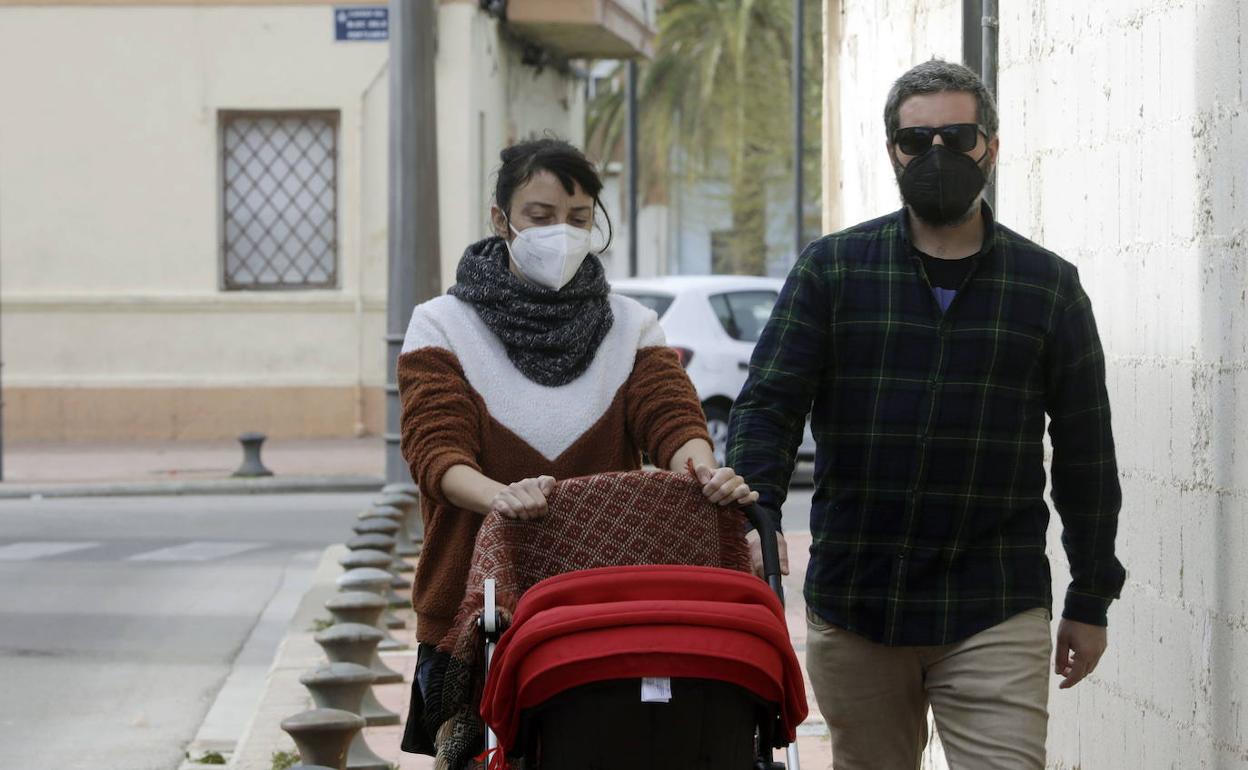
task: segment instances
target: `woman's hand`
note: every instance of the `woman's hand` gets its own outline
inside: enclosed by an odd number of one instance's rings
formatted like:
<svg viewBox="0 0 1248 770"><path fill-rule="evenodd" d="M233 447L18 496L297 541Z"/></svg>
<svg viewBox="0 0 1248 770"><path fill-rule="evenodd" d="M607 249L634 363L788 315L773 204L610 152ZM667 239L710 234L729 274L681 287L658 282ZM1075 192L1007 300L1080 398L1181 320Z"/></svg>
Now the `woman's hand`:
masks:
<svg viewBox="0 0 1248 770"><path fill-rule="evenodd" d="M759 494L750 490L744 479L729 467L714 469L704 464L697 464L695 468L696 477L703 485L703 493L709 502L725 505L735 504L746 505L757 501Z"/></svg>
<svg viewBox="0 0 1248 770"><path fill-rule="evenodd" d="M496 494L490 504L490 512L496 512L507 518L515 520L533 520L543 518L547 512L547 504L546 497L554 490L555 478L544 475L538 477L525 479L510 484Z"/></svg>

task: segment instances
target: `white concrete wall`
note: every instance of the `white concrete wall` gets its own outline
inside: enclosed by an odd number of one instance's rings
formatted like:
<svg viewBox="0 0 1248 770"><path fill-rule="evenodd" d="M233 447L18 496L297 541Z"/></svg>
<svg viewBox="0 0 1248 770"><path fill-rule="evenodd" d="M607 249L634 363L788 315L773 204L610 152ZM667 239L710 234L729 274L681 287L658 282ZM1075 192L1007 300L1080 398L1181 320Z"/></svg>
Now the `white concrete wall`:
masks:
<svg viewBox="0 0 1248 770"><path fill-rule="evenodd" d="M1248 768L1248 520L1248 226L1248 5L1234 0L1010 0L1001 6L999 219L1076 263L1094 304L1105 349L1124 496L1118 545L1129 575L1123 596L1110 611L1110 649L1095 676L1071 691L1051 691L1050 766L1065 769ZM838 60L841 149L827 153L842 177L841 225L852 224L897 206L893 178L884 154L881 111L890 80L931 53L960 59L959 3L828 1L829 15L843 4ZM1068 576L1055 522L1050 539L1059 609Z"/></svg>
<svg viewBox="0 0 1248 770"><path fill-rule="evenodd" d="M1001 3L1002 160L998 177L1000 218L1076 263L1094 304L1109 363L1108 375L1124 494L1118 549L1130 575L1121 600L1110 609L1110 651L1093 679L1069 692L1052 694L1051 763L1060 768L1248 768L1248 562L1248 203L1248 7L1235 0L1088 3L1078 0ZM1055 574L1066 570L1054 538Z"/></svg>

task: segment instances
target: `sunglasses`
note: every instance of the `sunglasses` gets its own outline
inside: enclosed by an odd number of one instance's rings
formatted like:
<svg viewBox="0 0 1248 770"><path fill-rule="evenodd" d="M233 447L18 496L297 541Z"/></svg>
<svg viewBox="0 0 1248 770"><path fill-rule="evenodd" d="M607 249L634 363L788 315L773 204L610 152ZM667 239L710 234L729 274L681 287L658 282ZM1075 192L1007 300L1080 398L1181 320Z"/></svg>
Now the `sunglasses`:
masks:
<svg viewBox="0 0 1248 770"><path fill-rule="evenodd" d="M918 126L900 128L893 134L893 144L906 155L918 155L928 150L932 145L935 136L939 134L944 145L951 150L959 152L968 152L974 149L978 142L978 134L985 133L976 123L958 123L938 127Z"/></svg>

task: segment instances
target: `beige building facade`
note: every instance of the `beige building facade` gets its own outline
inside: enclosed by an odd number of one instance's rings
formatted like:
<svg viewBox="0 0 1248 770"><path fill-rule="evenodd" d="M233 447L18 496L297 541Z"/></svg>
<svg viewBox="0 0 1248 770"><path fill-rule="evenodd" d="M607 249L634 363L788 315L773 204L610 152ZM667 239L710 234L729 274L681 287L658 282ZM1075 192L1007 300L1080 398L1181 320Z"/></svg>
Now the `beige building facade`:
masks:
<svg viewBox="0 0 1248 770"><path fill-rule="evenodd" d="M1117 544L1129 580L1109 614L1110 649L1092 677L1074 689L1050 691L1049 767L1067 770L1137 770L1141 768L1248 768L1248 517L1248 125L1248 6L1238 0L1105 0L1011 0L1000 3L998 219L1074 263L1093 303L1104 348L1124 498ZM900 204L884 148L883 107L889 83L909 66L932 57L961 60L962 3L948 0L826 0L829 25L825 81L840 86L828 99L824 157L835 180L826 184L825 223L832 230L897 209ZM1069 575L1055 517L1050 540L1056 596L1063 595ZM939 751L931 751L927 767L943 766Z"/></svg>
<svg viewBox="0 0 1248 770"><path fill-rule="evenodd" d="M0 299L6 438L21 441L221 438L256 429L278 437L351 436L382 431L387 257L388 47L386 41L336 41L336 13L366 7L347 3L51 2L0 2ZM444 2L438 11L437 90L442 280L448 286L465 245L484 235L498 151L517 139L552 133L579 143L583 139L584 87L570 56L644 54L653 35L653 11L641 3L577 0L579 29L595 33L588 48L565 47L566 10L552 0L514 0L526 21L523 36L473 2Z"/></svg>

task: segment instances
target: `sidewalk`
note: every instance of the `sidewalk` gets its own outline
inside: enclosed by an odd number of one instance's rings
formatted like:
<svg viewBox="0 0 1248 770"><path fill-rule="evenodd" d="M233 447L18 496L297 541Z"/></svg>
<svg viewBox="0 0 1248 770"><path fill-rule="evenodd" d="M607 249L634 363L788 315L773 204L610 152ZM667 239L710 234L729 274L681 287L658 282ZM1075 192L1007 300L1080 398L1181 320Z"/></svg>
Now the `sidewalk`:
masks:
<svg viewBox="0 0 1248 770"><path fill-rule="evenodd" d="M236 479L232 475L242 462L242 449L236 440L201 442L145 442L58 444L6 444L4 448L4 481L0 483L0 497L180 494L224 494L311 491L365 491L380 488L384 471L384 445L380 436L355 439L267 440L262 449L262 462L275 476L256 479Z"/></svg>

